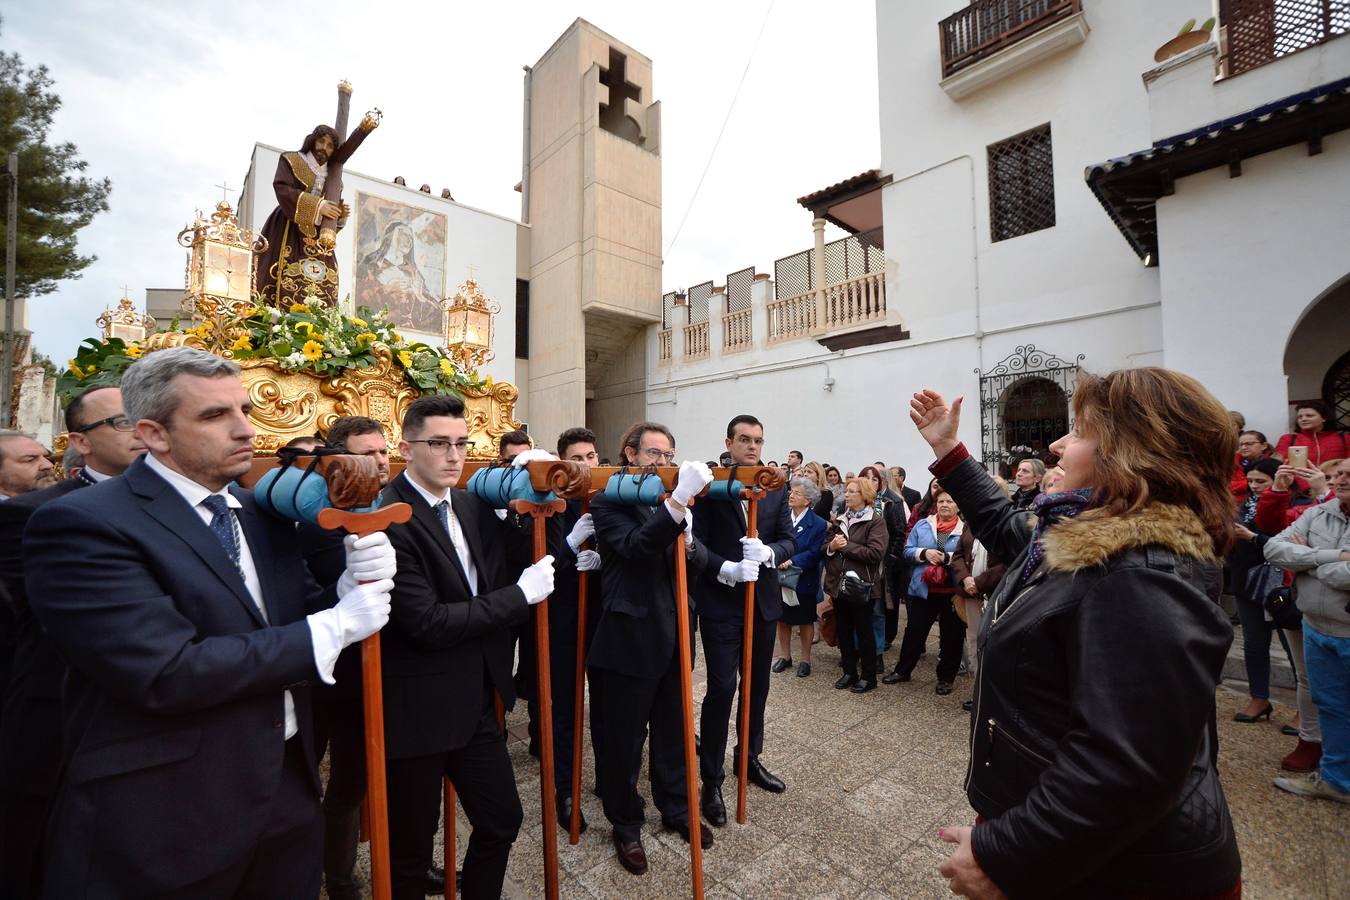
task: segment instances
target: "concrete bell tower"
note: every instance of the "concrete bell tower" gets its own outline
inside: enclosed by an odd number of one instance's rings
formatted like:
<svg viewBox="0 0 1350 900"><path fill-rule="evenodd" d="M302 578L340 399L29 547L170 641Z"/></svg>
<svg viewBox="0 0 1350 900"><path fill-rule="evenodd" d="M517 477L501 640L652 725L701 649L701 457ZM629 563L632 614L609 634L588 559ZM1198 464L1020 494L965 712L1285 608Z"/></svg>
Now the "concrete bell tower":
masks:
<svg viewBox="0 0 1350 900"><path fill-rule="evenodd" d="M540 446L550 448L562 429L583 423L598 433L600 455L616 457L621 431L645 416L645 329L661 319L661 197L660 104L653 101L651 60L582 19L577 19L525 75L523 218L530 226L529 280L530 285L528 406L531 432Z"/></svg>

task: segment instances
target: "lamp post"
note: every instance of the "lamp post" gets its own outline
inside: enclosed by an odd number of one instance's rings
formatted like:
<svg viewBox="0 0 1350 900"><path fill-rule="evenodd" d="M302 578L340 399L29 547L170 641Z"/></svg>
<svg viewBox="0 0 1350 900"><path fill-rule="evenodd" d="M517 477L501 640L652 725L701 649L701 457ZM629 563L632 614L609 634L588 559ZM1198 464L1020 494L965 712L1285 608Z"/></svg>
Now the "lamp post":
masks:
<svg viewBox="0 0 1350 900"><path fill-rule="evenodd" d="M178 243L189 250L186 274L186 296L181 307L196 323L212 323L212 341L218 345L226 339L225 330L253 305L254 274L253 267L254 254L266 252L267 240L253 231L241 227L229 203L223 199L209 218L199 214L194 223L179 232Z"/></svg>
<svg viewBox="0 0 1350 900"><path fill-rule="evenodd" d="M445 344L447 351L461 371L472 372L496 357L492 349L493 318L500 310L499 305L483 295L475 279L471 277L464 282L454 296L443 303L445 328Z"/></svg>
<svg viewBox="0 0 1350 900"><path fill-rule="evenodd" d="M156 320L152 316L138 312L129 297L123 296L116 308L108 308L96 319L96 323L102 330L102 335L105 342L111 338L119 338L127 344L143 341L156 325Z"/></svg>

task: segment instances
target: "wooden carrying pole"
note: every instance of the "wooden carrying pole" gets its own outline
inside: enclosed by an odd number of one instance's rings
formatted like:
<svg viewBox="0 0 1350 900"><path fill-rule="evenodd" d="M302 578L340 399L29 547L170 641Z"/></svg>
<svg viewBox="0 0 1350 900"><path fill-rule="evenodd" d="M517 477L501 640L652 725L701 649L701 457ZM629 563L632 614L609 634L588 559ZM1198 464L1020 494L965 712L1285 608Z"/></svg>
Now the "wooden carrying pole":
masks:
<svg viewBox="0 0 1350 900"><path fill-rule="evenodd" d="M456 836L457 818L455 814L456 792L452 782L447 778L443 778L444 796L443 800L444 816L444 870L445 874L444 893L446 900L455 900L456 892L456 869L457 865Z"/></svg>
<svg viewBox="0 0 1350 900"><path fill-rule="evenodd" d="M688 601L686 548L685 531L681 529L675 544L676 607L680 661L681 693L684 729L683 734L688 814L692 896L695 900L704 900L703 881L700 806L698 800L698 767L695 751L690 624ZM694 504L691 498L689 508Z"/></svg>
<svg viewBox="0 0 1350 900"><path fill-rule="evenodd" d="M365 806L370 845L372 888L374 900L391 900L390 868L383 712L381 650L379 632L361 642L365 751L367 786ZM352 534L363 536L385 529L391 524L408 522L411 517L411 507L404 503L395 503L367 513L354 513L330 507L319 512L318 526L329 529L343 529Z"/></svg>
<svg viewBox="0 0 1350 900"><path fill-rule="evenodd" d="M574 845L579 844L582 809L580 803L583 754L585 696L585 662L588 604L587 597L589 572L578 572L578 619L575 666L575 695L574 699L571 783L572 810L569 825L569 844ZM589 512L589 498L581 500L581 516Z"/></svg>
<svg viewBox="0 0 1350 900"><path fill-rule="evenodd" d="M755 595L757 582L746 582L744 593L742 663L738 732L739 751L737 764L738 778L736 819L739 824L745 824L747 816L747 784L750 741L750 725L752 674L752 647L755 611ZM742 495L747 501L747 538L758 538L757 517L757 508L759 493L753 490L745 490Z"/></svg>
<svg viewBox="0 0 1350 900"><path fill-rule="evenodd" d="M556 790L554 780L554 758L550 661L548 633L548 598L534 605L538 704L539 714L541 801L542 806L545 891L546 900L559 900L559 869L557 845ZM561 498L542 503L514 499L509 507L518 514L531 516L533 531L533 559L536 563L547 555L546 520L565 509L565 503Z"/></svg>

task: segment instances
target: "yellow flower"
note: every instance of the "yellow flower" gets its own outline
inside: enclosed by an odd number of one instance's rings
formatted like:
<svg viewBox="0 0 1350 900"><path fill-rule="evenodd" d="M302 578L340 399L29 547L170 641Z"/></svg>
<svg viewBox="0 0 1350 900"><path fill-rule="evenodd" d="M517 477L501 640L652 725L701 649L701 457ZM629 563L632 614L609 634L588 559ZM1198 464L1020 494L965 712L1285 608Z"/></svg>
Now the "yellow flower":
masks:
<svg viewBox="0 0 1350 900"><path fill-rule="evenodd" d="M314 340L310 340L305 343L302 348L302 352L305 357L311 361L320 359L323 354L323 349L322 344Z"/></svg>
<svg viewBox="0 0 1350 900"><path fill-rule="evenodd" d="M257 306L251 306L242 310L238 314L240 318L249 318L255 316L260 312Z"/></svg>
<svg viewBox="0 0 1350 900"><path fill-rule="evenodd" d="M133 359L138 358L142 355L144 351L143 348L136 346L127 348L125 355Z"/></svg>
<svg viewBox="0 0 1350 900"><path fill-rule="evenodd" d="M377 340L377 335L369 332L365 332L357 335L357 340L363 342L370 343Z"/></svg>
<svg viewBox="0 0 1350 900"><path fill-rule="evenodd" d="M308 312L308 307L303 303L294 303L289 307L289 312L294 313L301 313Z"/></svg>
<svg viewBox="0 0 1350 900"><path fill-rule="evenodd" d="M444 375L448 377L453 377L455 373L453 366L450 360L446 358L441 358L440 363L440 368Z"/></svg>
<svg viewBox="0 0 1350 900"><path fill-rule="evenodd" d="M361 318L355 317L349 317L351 323L363 328L369 327L367 322Z"/></svg>
<svg viewBox="0 0 1350 900"><path fill-rule="evenodd" d="M252 350L251 335L245 334L236 339L231 346L231 350Z"/></svg>
<svg viewBox="0 0 1350 900"><path fill-rule="evenodd" d="M399 351L398 357L400 361L405 368L411 368L413 364L412 361L412 356L410 352L406 350Z"/></svg>
<svg viewBox="0 0 1350 900"><path fill-rule="evenodd" d="M487 386L491 386L493 383L493 378L490 374L486 376L485 383Z"/></svg>
<svg viewBox="0 0 1350 900"><path fill-rule="evenodd" d="M68 360L70 370L78 379L83 380L84 376L84 372L74 359Z"/></svg>
<svg viewBox="0 0 1350 900"><path fill-rule="evenodd" d="M404 339L402 337L397 331L391 330L392 337L395 342L402 343Z"/></svg>
<svg viewBox="0 0 1350 900"><path fill-rule="evenodd" d="M312 336L314 327L310 322L301 322L296 324L295 329L298 332L303 332L304 334Z"/></svg>

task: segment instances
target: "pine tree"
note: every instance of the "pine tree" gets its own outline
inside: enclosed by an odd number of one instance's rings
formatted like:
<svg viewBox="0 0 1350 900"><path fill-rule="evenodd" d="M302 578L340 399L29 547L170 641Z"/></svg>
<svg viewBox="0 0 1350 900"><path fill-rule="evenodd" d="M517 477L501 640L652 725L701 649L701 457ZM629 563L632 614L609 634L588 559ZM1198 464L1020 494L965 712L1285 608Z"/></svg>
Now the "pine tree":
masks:
<svg viewBox="0 0 1350 900"><path fill-rule="evenodd" d="M100 212L107 211L111 180L85 177L86 164L73 143L49 144L49 132L54 114L62 101L52 89L54 82L45 66L26 69L19 54L0 51L0 165L4 164L10 152L18 152L18 206L16 295L31 298L53 292L62 280L76 277L97 258L78 254L77 235ZM0 188L0 254L6 237L5 194Z"/></svg>

